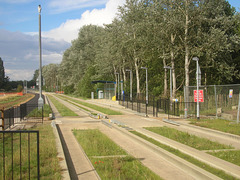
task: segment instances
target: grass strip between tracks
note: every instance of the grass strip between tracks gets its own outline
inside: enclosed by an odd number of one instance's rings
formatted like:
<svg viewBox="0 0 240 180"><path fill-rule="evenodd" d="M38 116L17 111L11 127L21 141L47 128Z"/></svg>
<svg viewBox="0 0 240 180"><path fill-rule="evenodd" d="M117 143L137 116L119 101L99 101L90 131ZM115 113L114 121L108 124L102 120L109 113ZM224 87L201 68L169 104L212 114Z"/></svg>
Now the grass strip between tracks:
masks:
<svg viewBox="0 0 240 180"><path fill-rule="evenodd" d="M163 127L148 127L144 128L146 129L157 134L164 136L173 140L189 146L199 150L213 150L212 152L207 152L207 153L212 155L229 162L237 165L240 166L240 150L234 150L233 151L234 147L226 145L220 144L218 142L214 142L207 139L198 137L194 135L190 135L190 134L185 132L179 131L173 128L169 128L165 126ZM222 150L224 151L219 151L215 152L214 150ZM230 149L229 150L229 151L226 150Z"/></svg>
<svg viewBox="0 0 240 180"><path fill-rule="evenodd" d="M86 130L72 130L76 138L81 145L91 162L101 178L102 179L137 179L144 180L146 179L153 180L162 179L146 167L142 165L140 161L129 155L105 135L96 129L88 129Z"/></svg>
<svg viewBox="0 0 240 180"><path fill-rule="evenodd" d="M58 111L61 115L62 116L79 116L74 112L58 101L53 97L50 95L48 95L49 98L54 105L57 109Z"/></svg>
<svg viewBox="0 0 240 180"><path fill-rule="evenodd" d="M196 120L192 119L190 120L191 124L198 126L212 129L217 130L228 133L238 135L240 136L240 123L238 124L235 123L231 121L220 119L202 119Z"/></svg>
<svg viewBox="0 0 240 180"><path fill-rule="evenodd" d="M188 134L190 133L180 131L173 128L170 128L165 126L163 127L146 127L145 129L155 133L173 140L181 143L199 150L209 150L228 149L234 149L232 146L224 145L217 142L211 141L205 138L202 138L194 135Z"/></svg>
<svg viewBox="0 0 240 180"><path fill-rule="evenodd" d="M164 136L173 140L189 146L199 150L213 150L212 152L207 152L207 153L212 155L229 162L237 165L240 166L240 150L234 150L233 151L234 147L226 145L220 144L218 142L214 142L207 139L198 137L185 132L179 131L173 128L170 128L165 126L163 127L148 127L144 128L146 129L157 134ZM217 151L215 152L214 150L224 150L222 151Z"/></svg>
<svg viewBox="0 0 240 180"><path fill-rule="evenodd" d="M98 106L93 104L78 100L71 98L69 98L58 95L57 97L58 97L64 100L70 100L83 106L85 106L92 109L103 113L103 114L112 115L122 115L122 113L118 111L111 110L111 109Z"/></svg>
<svg viewBox="0 0 240 180"><path fill-rule="evenodd" d="M165 150L170 152L179 157L201 168L223 179L233 180L236 179L236 178L228 174L221 170L215 168L194 158L187 154L183 153L176 149L161 143L155 140L140 133L136 131L129 131L132 133L148 141Z"/></svg>

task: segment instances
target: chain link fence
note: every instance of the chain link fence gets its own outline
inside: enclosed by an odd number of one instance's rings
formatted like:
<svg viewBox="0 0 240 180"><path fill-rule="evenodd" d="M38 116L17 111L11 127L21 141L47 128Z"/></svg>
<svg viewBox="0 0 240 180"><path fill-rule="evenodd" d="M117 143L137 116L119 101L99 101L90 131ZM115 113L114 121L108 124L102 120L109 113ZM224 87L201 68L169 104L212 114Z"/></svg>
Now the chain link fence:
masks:
<svg viewBox="0 0 240 180"><path fill-rule="evenodd" d="M239 94L240 84L235 84L231 85L217 85L199 86L199 107L200 117L208 117L219 118L236 121L238 118L238 114ZM184 89L184 101L187 102L196 102L197 96L196 86L185 86ZM192 105L186 103L185 106L185 117L189 117L189 110L194 108L190 106Z"/></svg>

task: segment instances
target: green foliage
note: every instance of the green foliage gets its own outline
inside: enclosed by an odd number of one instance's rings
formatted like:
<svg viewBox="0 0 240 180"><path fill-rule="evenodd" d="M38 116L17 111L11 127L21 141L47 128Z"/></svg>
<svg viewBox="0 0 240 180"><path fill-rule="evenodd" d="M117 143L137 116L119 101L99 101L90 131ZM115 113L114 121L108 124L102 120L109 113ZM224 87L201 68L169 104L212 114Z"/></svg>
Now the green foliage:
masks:
<svg viewBox="0 0 240 180"><path fill-rule="evenodd" d="M125 70L130 68L133 73L133 90L139 93L144 91L145 77L143 71L139 68L143 66L148 68L149 86L149 93L159 96L162 94L166 95L168 90L169 73L162 68L166 65L172 67L173 95L180 94L176 91L183 91L183 86L195 84L196 63L193 63L192 57L198 56L202 74L202 85L219 84L240 83L240 63L239 59L240 39L240 15L230 5L226 0L207 1L203 0L184 0L174 1L164 0L160 1L144 0L127 0L125 4L119 8L118 16L111 24L101 27L90 25L82 27L79 31L78 38L72 42L72 46L64 52L62 61L60 65L49 65L44 68L43 72L47 87L65 86L65 93L73 93L90 98L90 93L95 88L89 83L93 80L108 80L113 81L117 79L116 72L120 74L120 78L126 82L129 77ZM35 70L34 79L37 78L38 71ZM125 82L124 89L128 87Z"/></svg>
<svg viewBox="0 0 240 180"><path fill-rule="evenodd" d="M64 89L64 93L67 94L72 94L74 91L74 84L70 84L72 85L66 86L62 89Z"/></svg>
<svg viewBox="0 0 240 180"><path fill-rule="evenodd" d="M95 68L93 67L89 67L86 72L82 79L80 81L78 85L78 90L77 88L78 94L78 95L83 97L90 98L91 96L91 92L95 92L94 85L90 82L94 79L91 78L95 75Z"/></svg>
<svg viewBox="0 0 240 180"><path fill-rule="evenodd" d="M3 61L0 56L0 89L3 88L4 83L5 73L3 62Z"/></svg>
<svg viewBox="0 0 240 180"><path fill-rule="evenodd" d="M22 92L23 90L23 86L22 85L18 85L17 88L17 92Z"/></svg>

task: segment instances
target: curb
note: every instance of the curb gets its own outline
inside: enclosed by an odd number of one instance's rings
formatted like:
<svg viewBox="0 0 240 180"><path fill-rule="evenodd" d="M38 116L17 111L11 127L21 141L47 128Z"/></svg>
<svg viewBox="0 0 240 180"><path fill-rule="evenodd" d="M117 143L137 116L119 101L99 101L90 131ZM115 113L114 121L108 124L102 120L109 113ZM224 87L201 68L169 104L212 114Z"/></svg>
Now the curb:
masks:
<svg viewBox="0 0 240 180"><path fill-rule="evenodd" d="M61 174L63 179L66 180L71 180L68 168L66 161L65 155L63 150L61 141L59 135L58 130L57 130L55 121L52 121L51 125L53 129L55 137L56 142L56 146L58 154L57 157L60 159L62 159L62 161L59 160L59 164L61 168Z"/></svg>

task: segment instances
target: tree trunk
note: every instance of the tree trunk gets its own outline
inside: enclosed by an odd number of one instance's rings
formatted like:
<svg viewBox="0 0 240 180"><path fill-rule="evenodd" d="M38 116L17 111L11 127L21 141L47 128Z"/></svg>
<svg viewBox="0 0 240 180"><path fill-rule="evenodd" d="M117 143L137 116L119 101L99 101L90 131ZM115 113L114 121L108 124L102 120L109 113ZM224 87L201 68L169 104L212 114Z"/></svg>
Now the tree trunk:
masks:
<svg viewBox="0 0 240 180"><path fill-rule="evenodd" d="M172 76L172 98L175 98L176 94L176 80L175 69L175 65L174 52L173 48L176 35L174 36L172 33L171 36L171 41L172 45L171 52L171 60Z"/></svg>
<svg viewBox="0 0 240 180"><path fill-rule="evenodd" d="M138 61L136 57L135 60L135 65L136 73L137 87L137 93L139 96L140 92L140 82L139 71L138 62L137 64Z"/></svg>
<svg viewBox="0 0 240 180"><path fill-rule="evenodd" d="M185 53L185 86L189 86L189 63L190 65L189 57L190 51L189 53L188 38L188 33L189 23L188 4L188 0L186 0L185 3L186 12L185 17L185 35L184 39Z"/></svg>
<svg viewBox="0 0 240 180"><path fill-rule="evenodd" d="M164 69L164 97L167 97L167 69ZM165 58L163 58L163 62L164 68L166 66L166 62Z"/></svg>

